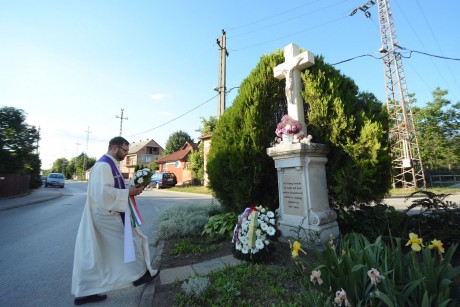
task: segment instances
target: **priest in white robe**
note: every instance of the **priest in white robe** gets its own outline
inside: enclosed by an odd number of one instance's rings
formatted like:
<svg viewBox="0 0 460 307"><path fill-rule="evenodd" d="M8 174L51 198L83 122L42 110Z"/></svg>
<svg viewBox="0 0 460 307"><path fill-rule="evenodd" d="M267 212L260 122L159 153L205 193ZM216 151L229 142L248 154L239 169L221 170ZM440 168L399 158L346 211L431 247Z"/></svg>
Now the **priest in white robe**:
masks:
<svg viewBox="0 0 460 307"><path fill-rule="evenodd" d="M76 239L72 280L72 293L75 297L74 303L78 305L105 300L107 296L101 293L130 286L137 286L151 281L159 274L159 270L153 270L150 263L148 240L138 227L131 224L131 213L128 198L138 195L143 191L143 187L132 186L127 189L117 166L128 154L129 142L121 137L114 137L109 143L108 152L98 160L91 170L88 186L87 199Z"/></svg>

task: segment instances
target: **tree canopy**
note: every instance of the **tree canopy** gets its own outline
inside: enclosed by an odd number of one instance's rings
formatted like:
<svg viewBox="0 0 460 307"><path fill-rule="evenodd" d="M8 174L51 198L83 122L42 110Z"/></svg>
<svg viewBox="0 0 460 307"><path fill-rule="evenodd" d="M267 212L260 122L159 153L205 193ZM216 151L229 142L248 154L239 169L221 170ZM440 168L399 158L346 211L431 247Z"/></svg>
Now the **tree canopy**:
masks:
<svg viewBox="0 0 460 307"><path fill-rule="evenodd" d="M331 204L342 206L382 199L390 186L390 176L391 162L388 155L387 140L388 123L385 108L371 93L362 93L351 79L343 75L320 57L316 57L314 65L302 73L303 95L306 114L305 121L308 127L308 133L313 136L313 142L327 144L330 149L326 171ZM208 158L208 173L211 187L220 201L226 208L237 212L251 204L267 206L273 208L278 207L278 197L277 176L273 160L266 154L266 150L274 139L276 126L287 110L284 81L279 81L273 77L273 68L284 61L283 52L278 50L272 54L262 56L257 66L242 83L238 95L229 109L220 117L212 136L211 149Z"/></svg>
<svg viewBox="0 0 460 307"><path fill-rule="evenodd" d="M443 170L460 167L460 103L454 104L444 97L448 94L448 90L442 90L438 87L432 93L433 101L427 103L425 107L414 107L413 110L419 148L423 165L431 170Z"/></svg>
<svg viewBox="0 0 460 307"><path fill-rule="evenodd" d="M40 176L39 178L41 163L37 151L38 142L40 138L38 130L33 126L26 124L26 114L23 110L10 107L2 107L0 110L0 173L23 174L31 175L31 187L36 187L37 184L40 184Z"/></svg>
<svg viewBox="0 0 460 307"><path fill-rule="evenodd" d="M180 150L185 143L188 142L192 143L193 141L188 133L185 132L181 130L178 130L170 135L166 143L164 153L166 155L170 154L179 150Z"/></svg>
<svg viewBox="0 0 460 307"><path fill-rule="evenodd" d="M188 168L192 171L192 175L193 179L202 182L204 181L204 145L201 141L197 150L192 150L191 154L189 155L189 159ZM201 136L206 135L212 133L217 123L217 118L210 115L209 119L201 118L202 123L202 127L201 127L195 131L200 132Z"/></svg>

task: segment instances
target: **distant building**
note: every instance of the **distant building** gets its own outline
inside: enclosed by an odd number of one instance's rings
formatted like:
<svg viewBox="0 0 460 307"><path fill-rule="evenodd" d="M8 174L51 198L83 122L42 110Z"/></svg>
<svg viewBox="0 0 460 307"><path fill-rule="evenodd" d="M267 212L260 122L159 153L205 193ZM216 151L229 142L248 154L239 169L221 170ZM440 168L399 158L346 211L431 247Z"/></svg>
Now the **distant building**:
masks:
<svg viewBox="0 0 460 307"><path fill-rule="evenodd" d="M188 157L192 150L198 150L198 144L191 142L186 142L180 150L170 154L156 161L159 166L159 172L170 172L175 174L178 182L177 185L182 185L186 182L192 182L192 172L188 169Z"/></svg>
<svg viewBox="0 0 460 307"><path fill-rule="evenodd" d="M203 142L203 148L204 164L204 186L208 186L209 185L209 181L207 171L207 156L209 152L211 144L211 139L212 135L210 132L209 134L203 135L199 137L200 141Z"/></svg>
<svg viewBox="0 0 460 307"><path fill-rule="evenodd" d="M163 154L164 150L161 146L152 139L147 139L143 141L135 142L130 143L129 150L128 154L123 161L120 162L120 170L122 174L125 179L130 179L134 174L134 170L137 165L141 165L146 166L160 158Z"/></svg>

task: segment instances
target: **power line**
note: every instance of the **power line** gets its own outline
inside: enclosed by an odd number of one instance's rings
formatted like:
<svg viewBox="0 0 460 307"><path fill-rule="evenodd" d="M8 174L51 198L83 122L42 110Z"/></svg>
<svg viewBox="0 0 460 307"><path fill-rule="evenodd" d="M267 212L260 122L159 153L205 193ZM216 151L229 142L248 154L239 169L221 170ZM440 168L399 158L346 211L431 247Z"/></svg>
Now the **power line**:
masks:
<svg viewBox="0 0 460 307"><path fill-rule="evenodd" d="M381 57L376 57L370 54L365 54L357 56L338 62L330 65L336 65L350 61L355 60L355 59L367 56L371 57L375 59L381 60L383 58Z"/></svg>
<svg viewBox="0 0 460 307"><path fill-rule="evenodd" d="M338 2L319 9L310 11L306 13L299 15L295 17L291 17L287 19L282 20L278 22L270 24L260 28L255 29L251 31L228 37L228 39L232 39L247 35L256 32L285 23L294 21L300 18L305 16L310 15L326 10L330 9L330 8L348 1L349 0L343 0L345 1Z"/></svg>
<svg viewBox="0 0 460 307"><path fill-rule="evenodd" d="M155 127L145 131L130 135L127 137L131 137L139 135L157 129L170 123L190 113L196 109L200 107L217 97L217 95L216 95L212 97L199 105L180 115L174 118L169 121L159 125Z"/></svg>
<svg viewBox="0 0 460 307"><path fill-rule="evenodd" d="M321 24L299 31L293 33L288 35L283 36L270 40L258 43L245 47L237 49L227 49L233 52L236 52L248 49L262 45L266 44L283 39L290 37L295 36L302 33L319 28L326 25L333 23L346 18L350 16L344 16L337 18Z"/></svg>
<svg viewBox="0 0 460 307"><path fill-rule="evenodd" d="M308 3L306 3L302 5L273 15L259 19L249 23L238 26L232 27L226 27L226 30L236 30L242 28L247 27L251 25L265 21L279 16L283 15L292 11L297 10L308 5L310 5L316 2L320 2L322 0L315 0Z"/></svg>
<svg viewBox="0 0 460 307"><path fill-rule="evenodd" d="M443 54L444 54L443 50L436 37L434 34L433 30L429 21L425 14L424 9L423 11L422 7L418 1L416 1L414 2L418 4L417 5L422 13L423 18L428 26L428 28L430 31L432 37L438 47L438 48L442 55ZM460 88L460 87L455 76L450 68L450 66L445 63L447 67L447 70L454 81L458 88ZM446 82L446 80L443 81Z"/></svg>
<svg viewBox="0 0 460 307"><path fill-rule="evenodd" d="M432 57L440 58L442 59L449 60L460 61L460 58L454 58L441 56L428 53L414 50L410 50L400 46L396 45L394 45L400 48L401 50L405 50L409 51L409 56L405 56L401 54L402 57L407 58L411 58L412 53L417 53ZM368 56L378 60L380 60L384 57L376 57L370 54L365 54L357 56L335 63L330 65L336 65L350 61L363 57ZM394 51L393 51L392 53L399 53Z"/></svg>
<svg viewBox="0 0 460 307"><path fill-rule="evenodd" d="M442 59L449 60L460 61L460 58L454 58L442 56L432 54L419 51L411 50L409 50L407 49L409 52L409 56L402 56L406 58L411 58L412 53L417 53L425 55L432 57L440 58ZM406 50L405 48L401 48L405 50Z"/></svg>

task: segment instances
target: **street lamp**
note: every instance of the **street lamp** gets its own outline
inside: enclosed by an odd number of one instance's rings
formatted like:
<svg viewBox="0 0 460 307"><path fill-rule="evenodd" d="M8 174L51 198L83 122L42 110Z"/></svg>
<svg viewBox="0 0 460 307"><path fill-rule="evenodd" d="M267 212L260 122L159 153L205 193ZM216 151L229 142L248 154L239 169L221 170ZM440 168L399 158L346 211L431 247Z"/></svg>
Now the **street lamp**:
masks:
<svg viewBox="0 0 460 307"><path fill-rule="evenodd" d="M226 94L230 93L233 89L240 88L238 87L233 87L228 90L225 90L225 94ZM220 92L222 88L223 87L215 87L213 90L217 92Z"/></svg>

